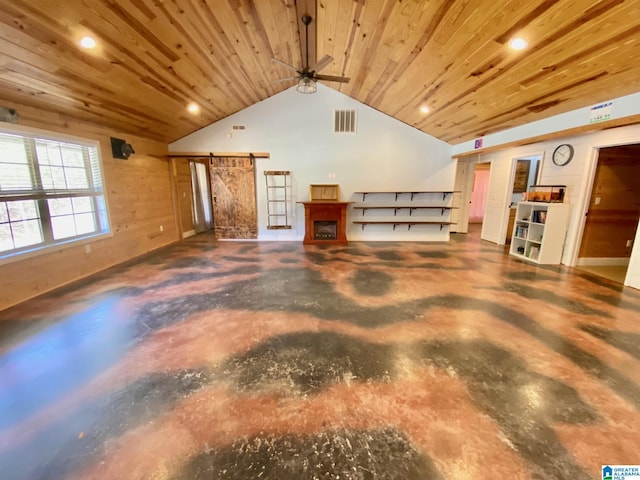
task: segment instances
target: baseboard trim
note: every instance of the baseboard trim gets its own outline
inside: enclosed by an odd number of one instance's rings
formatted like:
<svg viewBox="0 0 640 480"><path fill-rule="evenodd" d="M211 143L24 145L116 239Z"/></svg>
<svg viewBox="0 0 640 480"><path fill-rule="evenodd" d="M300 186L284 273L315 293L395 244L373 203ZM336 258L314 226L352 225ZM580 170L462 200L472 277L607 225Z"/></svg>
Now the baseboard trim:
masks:
<svg viewBox="0 0 640 480"><path fill-rule="evenodd" d="M602 257L596 257L590 258L584 257L586 258L578 258L576 266L628 266L630 260L628 257L622 258L616 257L612 258Z"/></svg>

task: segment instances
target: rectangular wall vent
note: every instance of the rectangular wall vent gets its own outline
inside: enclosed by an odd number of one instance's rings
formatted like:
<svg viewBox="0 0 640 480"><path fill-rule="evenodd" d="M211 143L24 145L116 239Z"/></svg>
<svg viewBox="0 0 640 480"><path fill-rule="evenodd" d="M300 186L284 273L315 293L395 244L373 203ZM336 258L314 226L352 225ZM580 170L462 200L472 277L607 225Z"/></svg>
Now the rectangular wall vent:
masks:
<svg viewBox="0 0 640 480"><path fill-rule="evenodd" d="M334 110L334 133L356 133L356 110Z"/></svg>
<svg viewBox="0 0 640 480"><path fill-rule="evenodd" d="M233 125L232 128L234 130L245 130L245 125Z"/></svg>

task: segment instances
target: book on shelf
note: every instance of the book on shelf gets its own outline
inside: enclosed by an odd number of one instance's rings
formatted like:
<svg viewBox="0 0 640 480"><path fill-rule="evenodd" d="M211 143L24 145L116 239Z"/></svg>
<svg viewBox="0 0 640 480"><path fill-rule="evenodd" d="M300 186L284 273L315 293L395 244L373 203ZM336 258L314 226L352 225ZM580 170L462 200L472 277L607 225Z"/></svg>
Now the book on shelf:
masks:
<svg viewBox="0 0 640 480"><path fill-rule="evenodd" d="M539 223L543 223L542 224L546 223L546 219L547 213L546 211L539 211Z"/></svg>
<svg viewBox="0 0 640 480"><path fill-rule="evenodd" d="M531 221L534 223L539 223L543 224L547 222L546 221L547 212L542 210L534 210L533 212L532 210Z"/></svg>
<svg viewBox="0 0 640 480"><path fill-rule="evenodd" d="M537 260L538 257L540 252L540 247L534 245L530 247L529 255L528 255L530 259Z"/></svg>
<svg viewBox="0 0 640 480"><path fill-rule="evenodd" d="M526 238L528 233L528 227L524 226L517 226L516 229L516 237L522 238Z"/></svg>

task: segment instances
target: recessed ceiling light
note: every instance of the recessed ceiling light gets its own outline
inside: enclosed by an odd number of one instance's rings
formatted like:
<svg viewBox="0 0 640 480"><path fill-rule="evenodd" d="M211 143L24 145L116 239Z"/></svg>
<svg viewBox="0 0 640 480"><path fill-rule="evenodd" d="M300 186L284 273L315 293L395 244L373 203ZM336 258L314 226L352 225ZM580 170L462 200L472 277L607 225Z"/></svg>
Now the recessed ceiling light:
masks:
<svg viewBox="0 0 640 480"><path fill-rule="evenodd" d="M511 40L509 44L512 49L517 50L522 50L526 48L528 44L527 43L524 39L520 38L515 38Z"/></svg>
<svg viewBox="0 0 640 480"><path fill-rule="evenodd" d="M423 114L426 114L430 112L430 110L428 106L422 106L421 105L420 110Z"/></svg>
<svg viewBox="0 0 640 480"><path fill-rule="evenodd" d="M80 40L80 44L83 48L90 49L95 47L96 46L96 42L92 37L86 36Z"/></svg>
<svg viewBox="0 0 640 480"><path fill-rule="evenodd" d="M197 104L193 103L192 103L188 105L187 109L190 113L194 114L199 112L199 107Z"/></svg>

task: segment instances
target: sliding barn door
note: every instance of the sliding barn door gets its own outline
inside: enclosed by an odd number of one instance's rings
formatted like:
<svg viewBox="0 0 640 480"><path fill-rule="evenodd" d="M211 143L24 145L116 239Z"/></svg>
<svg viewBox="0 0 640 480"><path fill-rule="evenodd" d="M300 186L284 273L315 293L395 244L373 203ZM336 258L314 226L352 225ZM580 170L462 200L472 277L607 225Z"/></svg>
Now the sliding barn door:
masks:
<svg viewBox="0 0 640 480"><path fill-rule="evenodd" d="M255 167L253 158L241 157L213 157L210 161L212 192L214 213L214 225L216 238L223 239L257 239L257 224L255 178Z"/></svg>

